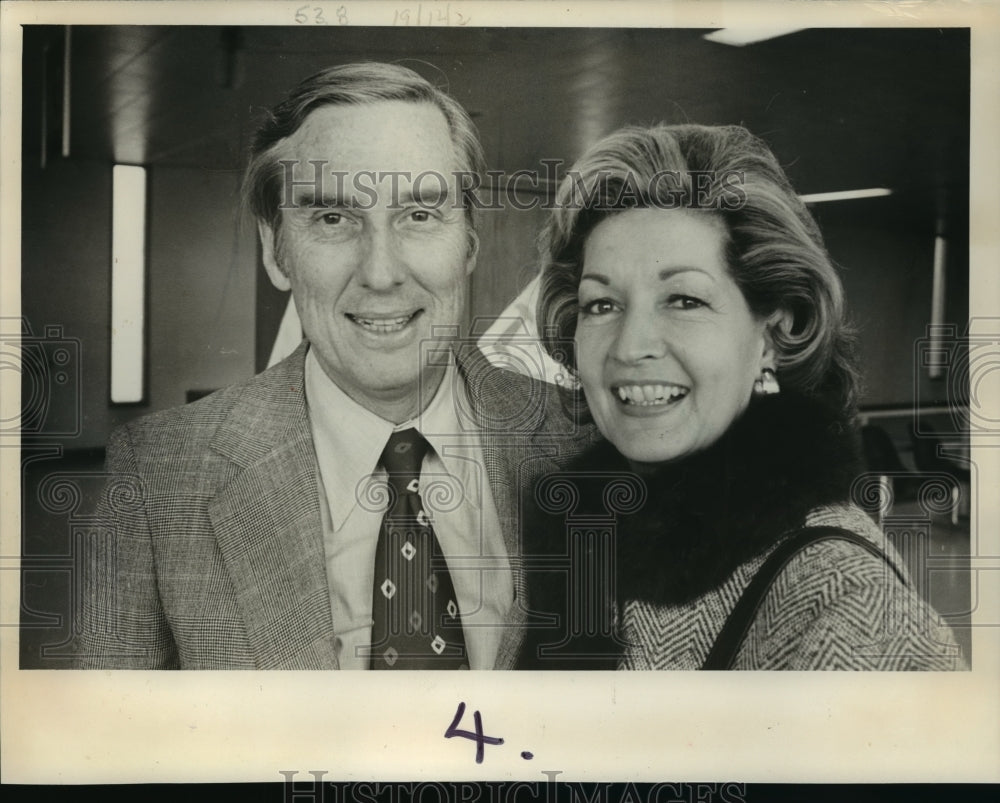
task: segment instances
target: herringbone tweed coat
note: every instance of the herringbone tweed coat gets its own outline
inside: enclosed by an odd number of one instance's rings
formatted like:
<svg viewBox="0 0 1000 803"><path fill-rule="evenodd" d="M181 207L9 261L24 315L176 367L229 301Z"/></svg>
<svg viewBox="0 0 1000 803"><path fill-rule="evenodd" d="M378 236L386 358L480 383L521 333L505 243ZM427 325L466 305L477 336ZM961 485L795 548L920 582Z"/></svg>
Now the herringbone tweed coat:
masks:
<svg viewBox="0 0 1000 803"><path fill-rule="evenodd" d="M77 642L78 668L336 669L333 625L325 568L317 480L318 472L303 390L305 343L287 360L244 383L224 389L198 402L143 418L116 431L110 441L107 462L110 473L84 572L81 634ZM515 598L496 666L510 668L518 649L525 603L523 582L519 571L518 500L536 474L560 467L592 440L589 427L579 428L563 414L554 387L491 366L477 349L470 346L457 356L472 407L468 423L480 428L484 462L514 572Z"/></svg>
<svg viewBox="0 0 1000 803"><path fill-rule="evenodd" d="M564 469L539 479L523 531L528 592L535 614L518 664L521 669L700 669L730 612L766 558L786 536L804 524L837 526L855 532L877 545L905 576L905 562L866 513L849 503L851 485L861 469L854 431L839 416L816 403L786 393L756 401L713 447L639 478L609 443L600 444ZM828 540L803 548L784 568L764 600L732 667L747 670L917 669L947 670L965 667L950 630L910 584L904 584L884 559L844 540ZM587 611L591 617L590 633L583 624Z"/></svg>

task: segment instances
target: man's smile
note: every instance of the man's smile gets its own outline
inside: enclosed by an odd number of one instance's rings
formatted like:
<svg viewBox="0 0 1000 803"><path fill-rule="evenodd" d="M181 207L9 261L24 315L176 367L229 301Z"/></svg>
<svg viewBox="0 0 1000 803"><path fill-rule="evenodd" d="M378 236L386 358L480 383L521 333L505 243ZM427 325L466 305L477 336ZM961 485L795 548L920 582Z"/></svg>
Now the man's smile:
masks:
<svg viewBox="0 0 1000 803"><path fill-rule="evenodd" d="M401 331L410 323L423 313L423 309L421 308L409 313L396 314L344 313L347 319L367 332L378 334L391 334Z"/></svg>

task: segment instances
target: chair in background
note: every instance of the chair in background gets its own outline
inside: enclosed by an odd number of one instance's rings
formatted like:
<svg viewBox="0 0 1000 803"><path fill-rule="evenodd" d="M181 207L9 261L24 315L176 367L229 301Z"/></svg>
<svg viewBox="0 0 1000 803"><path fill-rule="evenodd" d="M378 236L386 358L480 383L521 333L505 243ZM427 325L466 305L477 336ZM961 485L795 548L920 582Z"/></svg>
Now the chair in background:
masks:
<svg viewBox="0 0 1000 803"><path fill-rule="evenodd" d="M969 483L969 471L939 455L938 448L940 438L911 435L911 440L914 446L914 461L917 471L912 471L903 464L892 438L883 428L869 423L861 428L863 449L868 471L880 475L880 483L884 489L882 493L885 498L880 499L876 519L880 525L884 516L895 503L920 501L923 493L931 493L939 501L944 492L948 500L946 508L950 513L952 523L956 523L960 507L962 483Z"/></svg>
<svg viewBox="0 0 1000 803"><path fill-rule="evenodd" d="M971 478L969 469L941 455L941 447L945 445L945 438L928 424L924 423L921 427L921 434L911 429L910 436L915 464L920 471L931 472L941 472L949 474L959 481L969 483Z"/></svg>
<svg viewBox="0 0 1000 803"><path fill-rule="evenodd" d="M952 493L953 504L951 518L953 524L957 524L960 510L962 488L971 488L971 473L970 469L942 455L942 447L946 445L944 436L935 431L930 424L922 422L919 434L915 428L909 430L915 465L920 472L940 474L944 474L953 479L955 484Z"/></svg>
<svg viewBox="0 0 1000 803"><path fill-rule="evenodd" d="M887 500L880 500L880 510L887 510L891 504L888 500L902 501L912 501L916 499L921 480L906 468L899 456L896 446L889 435L883 428L869 423L861 428L862 445L866 464L868 471L880 475L880 481L888 495Z"/></svg>
<svg viewBox="0 0 1000 803"><path fill-rule="evenodd" d="M852 491L852 499L869 513L884 532L887 540L902 557L914 586L921 596L933 603L931 583L932 576L940 578L942 570L936 562L940 560L940 548L934 544L935 516L950 514L955 521L960 491L959 481L952 472L917 464L915 472L904 464L889 433L879 425L862 426L861 432L864 455L869 471L858 478Z"/></svg>

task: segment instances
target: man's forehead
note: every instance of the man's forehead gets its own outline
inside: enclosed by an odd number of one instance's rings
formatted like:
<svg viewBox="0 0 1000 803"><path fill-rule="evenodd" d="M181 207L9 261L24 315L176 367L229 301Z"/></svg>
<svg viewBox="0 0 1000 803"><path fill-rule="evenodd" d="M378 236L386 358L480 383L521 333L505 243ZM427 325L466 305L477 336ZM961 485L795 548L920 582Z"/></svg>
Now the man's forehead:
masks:
<svg viewBox="0 0 1000 803"><path fill-rule="evenodd" d="M350 173L364 171L453 170L458 168L459 160L444 113L434 103L389 100L350 105L325 105L312 111L298 130L286 139L280 149L282 157L304 161L324 161L326 169Z"/></svg>

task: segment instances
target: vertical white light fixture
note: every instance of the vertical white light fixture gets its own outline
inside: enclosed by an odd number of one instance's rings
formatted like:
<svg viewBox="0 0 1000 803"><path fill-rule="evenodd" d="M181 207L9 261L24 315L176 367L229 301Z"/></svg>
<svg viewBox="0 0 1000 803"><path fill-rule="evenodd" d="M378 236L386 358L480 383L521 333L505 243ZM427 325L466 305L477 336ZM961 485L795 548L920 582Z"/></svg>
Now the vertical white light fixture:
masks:
<svg viewBox="0 0 1000 803"><path fill-rule="evenodd" d="M66 26L64 34L63 90L62 107L62 131L61 152L62 158L68 158L70 154L71 96L71 26Z"/></svg>
<svg viewBox="0 0 1000 803"><path fill-rule="evenodd" d="M111 351L110 398L112 403L140 403L144 399L145 314L145 283L146 169L138 166L115 165L113 169L111 297Z"/></svg>
<svg viewBox="0 0 1000 803"><path fill-rule="evenodd" d="M942 332L945 318L946 239L940 234L935 237L934 243L930 340L928 376L933 379L941 378L943 371Z"/></svg>

